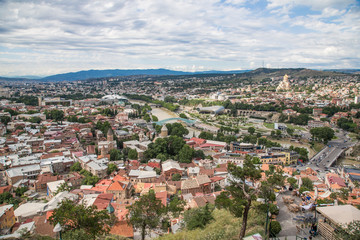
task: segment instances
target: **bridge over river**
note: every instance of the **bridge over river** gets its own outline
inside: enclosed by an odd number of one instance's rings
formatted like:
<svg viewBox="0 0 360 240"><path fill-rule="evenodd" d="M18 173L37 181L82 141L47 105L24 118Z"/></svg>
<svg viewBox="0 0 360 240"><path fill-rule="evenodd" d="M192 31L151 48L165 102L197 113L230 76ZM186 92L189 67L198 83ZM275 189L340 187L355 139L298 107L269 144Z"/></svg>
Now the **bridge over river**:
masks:
<svg viewBox="0 0 360 240"><path fill-rule="evenodd" d="M166 118L168 119L164 119L154 123L157 123L155 124L161 125L165 124L169 122L176 122L180 121L185 123L189 126L192 126L196 121L197 120L193 120L182 118Z"/></svg>

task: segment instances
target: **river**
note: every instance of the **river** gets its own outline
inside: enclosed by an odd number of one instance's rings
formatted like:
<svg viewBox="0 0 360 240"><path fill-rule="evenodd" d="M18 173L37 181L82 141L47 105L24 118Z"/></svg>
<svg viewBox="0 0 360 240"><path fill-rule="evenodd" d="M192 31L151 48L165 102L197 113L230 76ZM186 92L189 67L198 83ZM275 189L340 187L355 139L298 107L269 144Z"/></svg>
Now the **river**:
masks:
<svg viewBox="0 0 360 240"><path fill-rule="evenodd" d="M178 118L179 116L175 113L165 108L159 108L153 107L151 113L153 115L157 117L158 117L159 121L170 118ZM185 136L186 138L190 138L194 136L198 137L201 132L199 130L189 127L186 128L189 130L189 134ZM144 105L145 103L144 101L134 100L130 100L131 103L135 103L137 104Z"/></svg>
<svg viewBox="0 0 360 240"><path fill-rule="evenodd" d="M154 116L158 117L159 121L170 118L175 118L179 117L176 113L172 112L169 110L165 108L153 108L151 112ZM193 138L191 137L196 136L197 137L200 133L200 131L196 129L189 127L186 128L189 130L189 134L184 137L189 138ZM170 123L172 123L171 121Z"/></svg>

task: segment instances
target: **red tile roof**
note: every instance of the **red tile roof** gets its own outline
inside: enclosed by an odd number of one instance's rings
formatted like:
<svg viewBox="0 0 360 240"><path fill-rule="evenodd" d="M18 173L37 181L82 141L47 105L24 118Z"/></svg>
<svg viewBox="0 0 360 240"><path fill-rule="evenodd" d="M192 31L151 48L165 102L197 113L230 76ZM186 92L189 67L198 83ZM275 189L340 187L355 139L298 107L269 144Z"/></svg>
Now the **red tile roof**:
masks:
<svg viewBox="0 0 360 240"><path fill-rule="evenodd" d="M113 198L113 194L111 193L101 193L96 199L93 204L95 206L100 210L105 210Z"/></svg>
<svg viewBox="0 0 360 240"><path fill-rule="evenodd" d="M128 221L117 221L114 226L111 228L110 233L110 234L117 235L129 238L133 238L134 236L134 231L132 225L130 225L126 222Z"/></svg>
<svg viewBox="0 0 360 240"><path fill-rule="evenodd" d="M165 206L167 206L167 191L162 191L164 192L157 192L156 194L156 198L160 200L161 200L162 204Z"/></svg>
<svg viewBox="0 0 360 240"><path fill-rule="evenodd" d="M11 190L12 186L13 185L8 185L6 186L0 187L0 194L1 194L5 192L9 192Z"/></svg>
<svg viewBox="0 0 360 240"><path fill-rule="evenodd" d="M122 183L118 182L120 181L116 181L112 183L107 189L107 191L124 191L126 187L126 184Z"/></svg>

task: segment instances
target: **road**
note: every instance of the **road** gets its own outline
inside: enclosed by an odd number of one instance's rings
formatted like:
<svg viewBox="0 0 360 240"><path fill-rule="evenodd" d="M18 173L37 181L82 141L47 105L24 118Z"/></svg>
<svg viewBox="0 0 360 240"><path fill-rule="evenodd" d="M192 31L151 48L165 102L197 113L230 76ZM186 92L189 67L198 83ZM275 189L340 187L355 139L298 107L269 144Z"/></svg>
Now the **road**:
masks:
<svg viewBox="0 0 360 240"><path fill-rule="evenodd" d="M348 148L354 145L355 143L350 141L352 140L347 136L347 133L341 130L336 134L337 138L337 139L329 142L326 147L317 154L311 158L308 164L302 167L310 167L315 170L319 170L321 171L326 170L333 165L342 153Z"/></svg>

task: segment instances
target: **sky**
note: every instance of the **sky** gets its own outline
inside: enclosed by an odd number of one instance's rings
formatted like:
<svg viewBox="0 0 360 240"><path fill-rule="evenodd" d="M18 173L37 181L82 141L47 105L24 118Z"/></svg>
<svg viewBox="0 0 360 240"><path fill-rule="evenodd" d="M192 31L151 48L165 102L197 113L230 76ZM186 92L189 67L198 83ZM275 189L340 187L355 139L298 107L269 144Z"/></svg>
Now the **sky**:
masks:
<svg viewBox="0 0 360 240"><path fill-rule="evenodd" d="M255 69L259 67L280 68L293 68L302 67L316 69L360 68L360 0L116 0L70 0L0 0L0 76L23 76L27 75L46 76L61 73L92 69L140 69L163 68L183 71L236 70Z"/></svg>

